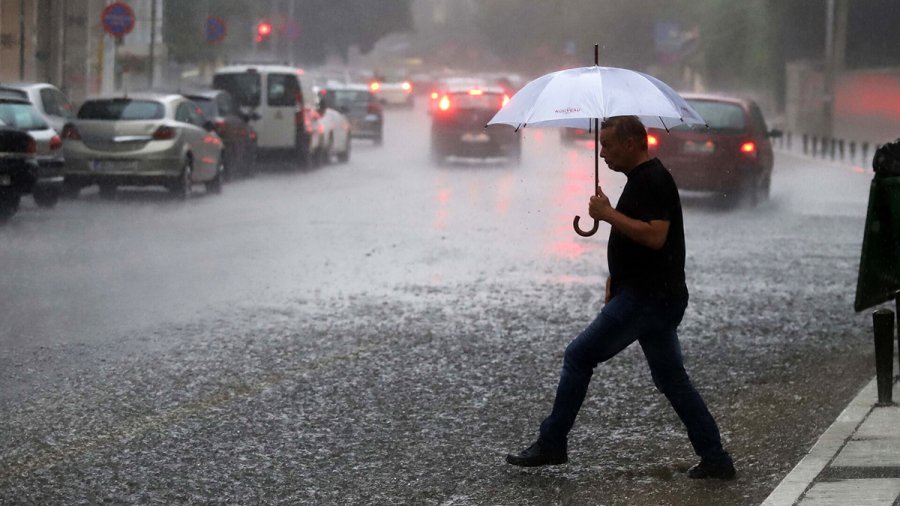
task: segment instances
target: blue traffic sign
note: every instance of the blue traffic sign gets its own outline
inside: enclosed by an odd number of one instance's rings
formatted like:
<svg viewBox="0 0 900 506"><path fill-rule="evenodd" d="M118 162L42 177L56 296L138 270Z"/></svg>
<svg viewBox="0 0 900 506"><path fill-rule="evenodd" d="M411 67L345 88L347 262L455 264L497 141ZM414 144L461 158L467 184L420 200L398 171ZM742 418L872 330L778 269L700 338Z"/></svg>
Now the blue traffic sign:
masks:
<svg viewBox="0 0 900 506"><path fill-rule="evenodd" d="M227 34L227 26L224 20L218 16L211 15L206 19L205 37L208 43L218 43L222 41Z"/></svg>
<svg viewBox="0 0 900 506"><path fill-rule="evenodd" d="M129 33L133 30L135 23L135 16L133 10L127 3L121 2L115 2L105 7L101 15L101 23L105 31L110 34L119 37Z"/></svg>

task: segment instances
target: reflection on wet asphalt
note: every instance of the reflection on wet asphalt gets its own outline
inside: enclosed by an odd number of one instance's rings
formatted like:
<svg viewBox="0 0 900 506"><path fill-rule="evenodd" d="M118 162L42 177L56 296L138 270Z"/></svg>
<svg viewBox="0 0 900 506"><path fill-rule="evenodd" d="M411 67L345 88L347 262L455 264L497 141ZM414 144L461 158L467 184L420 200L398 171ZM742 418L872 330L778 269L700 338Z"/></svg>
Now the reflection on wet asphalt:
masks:
<svg viewBox="0 0 900 506"><path fill-rule="evenodd" d="M150 191L123 191L111 202L90 193L50 211L27 206L0 234L0 257L19 268L0 279L3 292L20 296L2 301L0 503L70 503L493 504L759 504L872 374L867 316L851 312L869 177L789 156L778 156L771 201L751 211L691 197L685 199L691 305L680 330L689 373L716 415L739 469L738 481L697 484L683 474L695 460L677 417L653 385L639 349L633 348L598 368L570 442L570 464L550 469L523 470L503 464L504 454L528 445L550 407L564 346L599 310L605 273L606 227L590 240L574 236L571 217L585 214L594 164L589 146L562 147L554 130L526 132L522 167L462 161L432 167L428 161L426 116L417 111L390 111L384 147L355 142L350 163L302 171L278 170L226 186L224 194L176 204ZM600 183L615 200L625 181L607 171Z"/></svg>

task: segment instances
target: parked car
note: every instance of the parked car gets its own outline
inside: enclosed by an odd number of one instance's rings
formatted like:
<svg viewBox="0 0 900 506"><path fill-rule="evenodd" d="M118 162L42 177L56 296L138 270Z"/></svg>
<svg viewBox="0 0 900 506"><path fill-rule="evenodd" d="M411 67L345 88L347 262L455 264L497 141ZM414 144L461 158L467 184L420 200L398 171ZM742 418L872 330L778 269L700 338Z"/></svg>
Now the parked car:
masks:
<svg viewBox="0 0 900 506"><path fill-rule="evenodd" d="M319 151L319 164L330 164L332 155L336 156L339 162L344 163L348 162L351 154L351 123L344 113L332 107L325 89L317 89L318 102L317 107L320 129L322 133L323 143Z"/></svg>
<svg viewBox="0 0 900 506"><path fill-rule="evenodd" d="M212 121L216 132L224 143L223 161L224 169L223 175L227 181L235 176L252 176L256 174L257 144L257 134L249 122L258 116L254 113L243 113L235 103L230 93L224 90L211 89L182 92L184 96L198 105L206 118Z"/></svg>
<svg viewBox="0 0 900 506"><path fill-rule="evenodd" d="M31 191L37 179L38 166L35 159L36 147L35 141L26 131L6 126L0 126L0 223L4 223L16 213L19 207L21 196Z"/></svg>
<svg viewBox="0 0 900 506"><path fill-rule="evenodd" d="M708 125L696 127L678 126L669 131L650 129L648 133L651 152L660 159L671 172L680 189L718 194L728 198L738 197L735 201L744 200L753 205L769 197L774 157L769 137L780 137L781 131L768 129L758 104L749 98L703 94L686 94L681 95L706 121Z"/></svg>
<svg viewBox="0 0 900 506"><path fill-rule="evenodd" d="M34 141L35 145L34 159L38 166L34 186L28 189L37 204L42 207L53 207L58 201L62 191L63 175L62 141L59 135L44 120L34 106L19 90L0 87L0 125L26 131Z"/></svg>
<svg viewBox="0 0 900 506"><path fill-rule="evenodd" d="M223 143L215 131L212 122L206 119L197 105L183 96L175 94L146 93L97 97L85 101L79 109L75 120L64 127L65 183L69 188L78 189L97 183L102 197L113 197L118 186L162 185L181 198L189 197L194 184L203 183L208 193L220 193L223 175Z"/></svg>
<svg viewBox="0 0 900 506"><path fill-rule="evenodd" d="M363 84L349 84L329 83L325 88L325 99L331 107L335 108L347 116L350 122L351 134L353 138L371 139L376 144L380 145L383 141L383 107L375 95Z"/></svg>
<svg viewBox="0 0 900 506"><path fill-rule="evenodd" d="M415 102L414 90L410 81L399 77L390 78L376 73L370 82L369 88L385 106L398 106L413 107Z"/></svg>
<svg viewBox="0 0 900 506"><path fill-rule="evenodd" d="M319 157L318 151L323 147L323 136L318 124L319 114L316 109L316 101L310 80L305 79L302 69L289 66L267 65L236 65L219 68L214 74L212 86L229 92L246 115L250 115L250 123L257 132L257 143L260 153L287 156L305 166L316 162Z"/></svg>
<svg viewBox="0 0 900 506"><path fill-rule="evenodd" d="M448 156L473 157L483 158L505 156L518 163L521 158L521 138L518 131L507 125L496 125L486 128L487 123L510 98L500 87L461 87L446 89L440 98L432 115L431 142L431 154L434 161L441 162Z"/></svg>
<svg viewBox="0 0 900 506"><path fill-rule="evenodd" d="M65 124L75 117L75 109L64 93L55 86L49 83L37 83L21 82L19 83L4 83L2 87L20 90L35 107L39 114L57 133L61 133Z"/></svg>

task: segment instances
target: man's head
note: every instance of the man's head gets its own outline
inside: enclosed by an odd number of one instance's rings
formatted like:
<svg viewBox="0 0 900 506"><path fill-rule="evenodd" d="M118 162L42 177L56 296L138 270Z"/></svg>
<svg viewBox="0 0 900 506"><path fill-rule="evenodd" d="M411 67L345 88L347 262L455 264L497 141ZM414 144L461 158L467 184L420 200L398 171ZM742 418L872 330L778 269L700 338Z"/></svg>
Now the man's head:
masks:
<svg viewBox="0 0 900 506"><path fill-rule="evenodd" d="M618 172L627 173L636 166L650 159L647 142L647 133L645 127L636 116L615 116L602 121L600 132L600 140L601 146L600 157L604 159L610 169Z"/></svg>

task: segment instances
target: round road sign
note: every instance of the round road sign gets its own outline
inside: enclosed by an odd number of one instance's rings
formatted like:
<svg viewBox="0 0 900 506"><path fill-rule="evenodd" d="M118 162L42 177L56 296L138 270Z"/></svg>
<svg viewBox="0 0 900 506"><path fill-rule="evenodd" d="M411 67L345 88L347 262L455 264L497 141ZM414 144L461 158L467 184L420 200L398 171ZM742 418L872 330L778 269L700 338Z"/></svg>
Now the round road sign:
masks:
<svg viewBox="0 0 900 506"><path fill-rule="evenodd" d="M206 19L205 37L208 43L220 43L225 37L227 33L227 26L224 20L220 16L211 15Z"/></svg>
<svg viewBox="0 0 900 506"><path fill-rule="evenodd" d="M129 33L133 30L135 23L135 16L133 10L127 3L121 2L115 2L106 6L102 12L101 17L101 24L106 32L117 37L121 37Z"/></svg>

